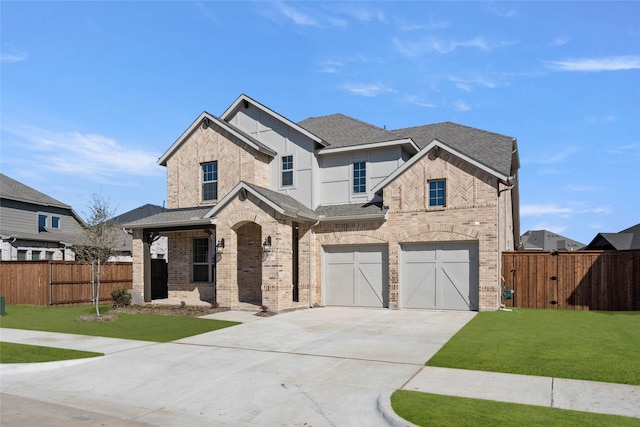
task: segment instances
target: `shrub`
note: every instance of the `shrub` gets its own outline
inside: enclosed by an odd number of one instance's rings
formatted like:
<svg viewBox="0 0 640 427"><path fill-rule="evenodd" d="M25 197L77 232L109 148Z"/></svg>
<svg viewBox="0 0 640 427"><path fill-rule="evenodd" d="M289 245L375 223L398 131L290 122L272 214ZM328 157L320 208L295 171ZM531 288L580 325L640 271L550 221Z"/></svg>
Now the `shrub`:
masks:
<svg viewBox="0 0 640 427"><path fill-rule="evenodd" d="M130 305L131 301L131 296L126 288L118 288L110 292L113 300L113 307L125 307Z"/></svg>

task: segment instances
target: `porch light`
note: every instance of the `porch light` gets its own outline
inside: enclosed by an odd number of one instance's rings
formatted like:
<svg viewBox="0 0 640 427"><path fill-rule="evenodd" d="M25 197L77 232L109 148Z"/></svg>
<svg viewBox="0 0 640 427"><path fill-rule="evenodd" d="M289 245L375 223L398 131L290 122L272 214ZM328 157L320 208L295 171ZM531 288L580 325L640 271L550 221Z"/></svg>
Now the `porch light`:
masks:
<svg viewBox="0 0 640 427"><path fill-rule="evenodd" d="M219 239L215 246L216 248L216 252L221 253L222 253L225 246L225 242L224 238L220 238L222 239Z"/></svg>
<svg viewBox="0 0 640 427"><path fill-rule="evenodd" d="M265 239L262 246L263 246L263 252L268 253L266 252L270 252L271 248L272 242L271 236L270 235L265 238Z"/></svg>

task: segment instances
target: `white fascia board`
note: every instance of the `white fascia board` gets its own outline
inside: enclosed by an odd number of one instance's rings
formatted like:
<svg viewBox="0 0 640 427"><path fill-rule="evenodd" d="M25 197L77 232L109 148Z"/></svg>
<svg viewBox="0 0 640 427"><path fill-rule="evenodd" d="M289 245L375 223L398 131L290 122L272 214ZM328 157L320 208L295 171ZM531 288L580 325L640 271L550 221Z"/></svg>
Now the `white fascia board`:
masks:
<svg viewBox="0 0 640 427"><path fill-rule="evenodd" d="M434 148L440 148L461 159L494 176L504 182L508 181L509 177L492 169L470 157L452 148L438 140L436 138L417 154L402 165L372 189L372 192L375 194L391 182L418 161L425 155Z"/></svg>
<svg viewBox="0 0 640 427"><path fill-rule="evenodd" d="M268 153L245 136L239 133L233 129L224 122L206 112L202 112L198 117L180 136L162 156L158 159L157 163L162 166L165 166L168 159L179 147L186 139L190 135L195 131L200 124L205 118L215 123L241 140L256 150L264 152L274 157L277 153L270 148Z"/></svg>
<svg viewBox="0 0 640 427"><path fill-rule="evenodd" d="M239 105L240 103L245 101L250 103L259 109L294 129L318 143L324 146L327 146L322 139L303 128L297 124L267 107L244 94L241 94L236 100L221 116L221 120L227 121Z"/></svg>
<svg viewBox="0 0 640 427"><path fill-rule="evenodd" d="M408 145L413 149L415 153L418 153L420 150L413 140L409 138L405 138L403 139L395 140L372 143L356 145L354 146L340 147L332 148L330 147L319 150L317 154L320 155L334 154L362 150L367 150L392 146L401 145Z"/></svg>

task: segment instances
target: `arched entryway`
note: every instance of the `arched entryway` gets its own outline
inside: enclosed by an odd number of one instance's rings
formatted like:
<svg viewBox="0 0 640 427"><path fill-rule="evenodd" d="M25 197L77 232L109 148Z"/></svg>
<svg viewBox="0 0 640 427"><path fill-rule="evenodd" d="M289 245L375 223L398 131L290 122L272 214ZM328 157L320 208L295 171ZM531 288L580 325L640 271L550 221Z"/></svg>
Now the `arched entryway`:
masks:
<svg viewBox="0 0 640 427"><path fill-rule="evenodd" d="M261 243L262 227L256 223L248 222L236 229L237 239L237 275L238 297L239 302L249 303L258 305L262 304L262 293L261 289L262 281L262 248Z"/></svg>

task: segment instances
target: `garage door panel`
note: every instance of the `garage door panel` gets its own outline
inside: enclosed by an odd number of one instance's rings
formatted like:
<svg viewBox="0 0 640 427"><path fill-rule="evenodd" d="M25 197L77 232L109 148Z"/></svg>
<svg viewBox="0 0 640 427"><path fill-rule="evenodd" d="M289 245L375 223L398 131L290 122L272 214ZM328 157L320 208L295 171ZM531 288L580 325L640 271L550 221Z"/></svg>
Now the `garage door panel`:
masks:
<svg viewBox="0 0 640 427"><path fill-rule="evenodd" d="M379 307L388 307L388 259L386 246L374 245L367 246L325 247L324 275L325 303L329 305Z"/></svg>
<svg viewBox="0 0 640 427"><path fill-rule="evenodd" d="M425 308L467 310L476 310L478 306L478 247L476 242L442 242L438 243L407 244L402 246L401 257L402 261L400 290L403 308Z"/></svg>

